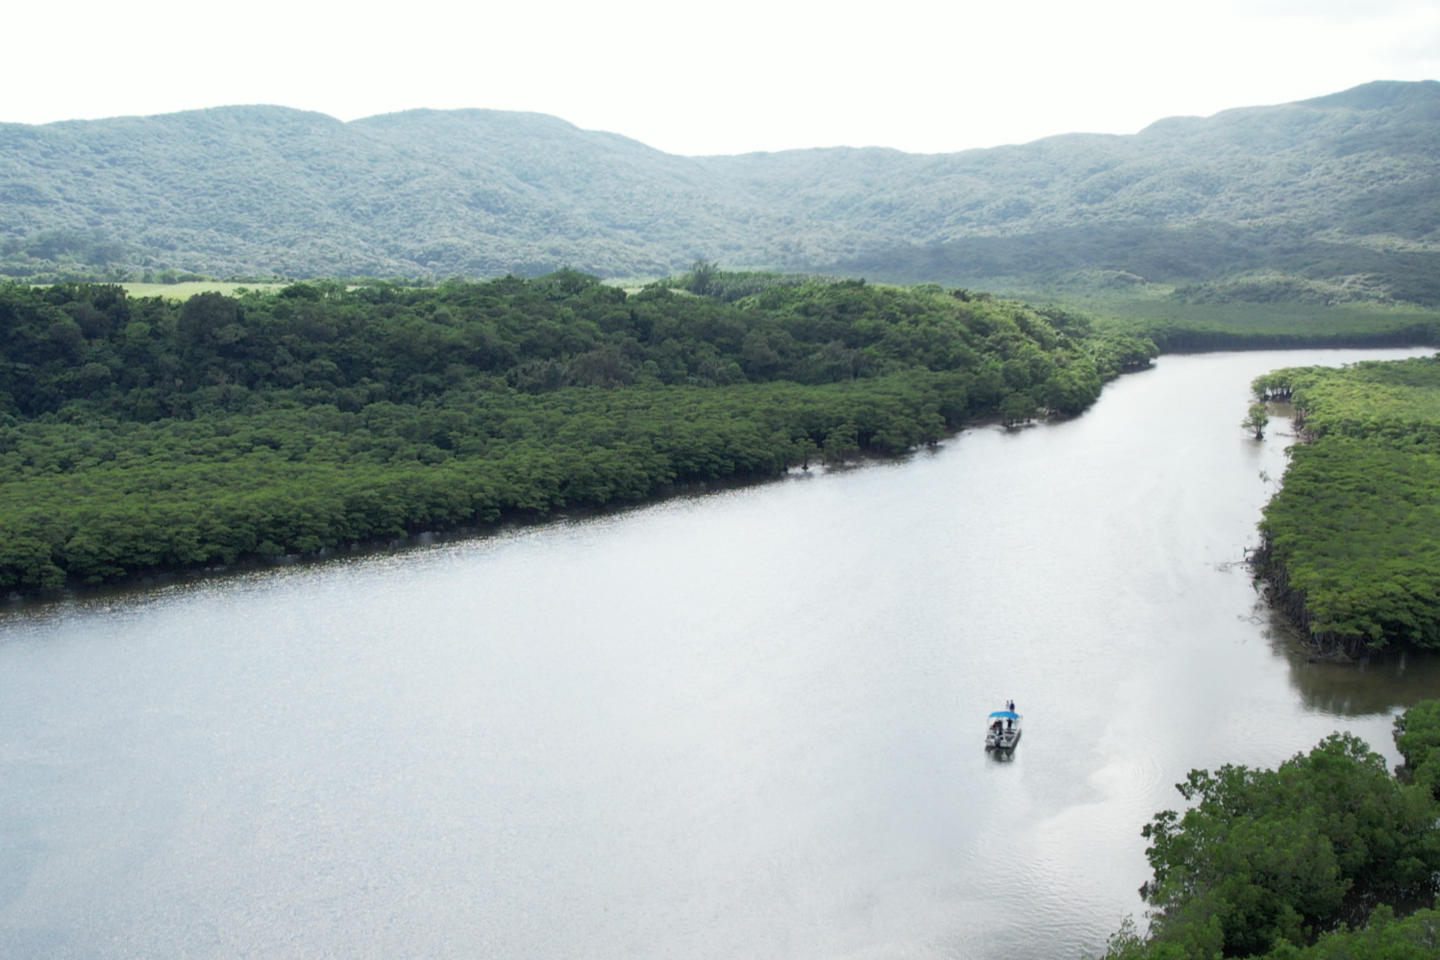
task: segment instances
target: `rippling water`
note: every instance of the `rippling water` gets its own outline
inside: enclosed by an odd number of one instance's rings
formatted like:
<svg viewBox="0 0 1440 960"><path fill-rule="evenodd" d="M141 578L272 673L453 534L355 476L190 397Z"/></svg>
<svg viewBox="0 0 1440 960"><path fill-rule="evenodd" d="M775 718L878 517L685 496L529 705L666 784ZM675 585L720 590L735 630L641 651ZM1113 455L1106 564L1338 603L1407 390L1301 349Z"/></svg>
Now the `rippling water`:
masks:
<svg viewBox="0 0 1440 960"><path fill-rule="evenodd" d="M1135 890L1148 877L1139 830L1191 767L1233 762L1272 765L1338 728L1356 732L1393 758L1389 716L1418 697L1440 695L1440 664L1416 656L1354 668L1312 663L1277 638L1240 562L1290 437L1251 442L1240 429L1250 378L1275 366L1417 352L1307 351L1163 357L1155 370L1122 378L1079 420L1010 432L983 426L903 462L874 464L425 549L52 604L0 607L0 955L62 957L1078 957L1142 907ZM999 763L981 749L985 713L1013 697L1027 730L1012 760Z"/></svg>

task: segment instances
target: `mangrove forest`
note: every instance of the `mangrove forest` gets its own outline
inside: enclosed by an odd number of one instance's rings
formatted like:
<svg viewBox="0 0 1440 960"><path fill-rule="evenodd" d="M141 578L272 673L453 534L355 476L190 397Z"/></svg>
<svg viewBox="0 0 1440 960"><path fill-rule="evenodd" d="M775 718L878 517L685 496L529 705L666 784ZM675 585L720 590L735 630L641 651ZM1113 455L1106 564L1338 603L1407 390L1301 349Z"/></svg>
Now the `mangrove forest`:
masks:
<svg viewBox="0 0 1440 960"><path fill-rule="evenodd" d="M1265 580L1270 598L1314 645L1329 653L1353 656L1397 648L1440 647L1440 359L1427 357L1388 362L1370 361L1340 369L1317 367L1281 369L1258 379L1254 385L1258 396L1287 396L1295 406L1298 438L1281 488L1266 507L1260 529L1263 540L1253 559L1256 574Z"/></svg>
<svg viewBox="0 0 1440 960"><path fill-rule="evenodd" d="M935 441L972 418L994 416L1017 422L1048 414L1073 415L1094 401L1104 381L1157 354L1147 339L1096 329L1084 315L927 286L901 289L845 279L734 277L708 268L679 283L627 291L576 271L420 288L390 284L295 283L278 291L197 295L183 301L130 297L117 285L0 286L0 588L27 591L292 555L569 508L640 500L683 482L769 477L814 461L899 453Z"/></svg>
<svg viewBox="0 0 1440 960"><path fill-rule="evenodd" d="M1424 960L1440 955L1440 911L1434 910L1440 855L1440 699L1414 706L1395 721L1396 743L1406 764L1392 776L1384 759L1352 734L1335 734L1270 771L1227 764L1216 771L1193 770L1177 789L1191 807L1183 813L1160 811L1143 830L1153 876L1140 890L1151 910L1149 932L1143 937L1128 922L1111 940L1105 960L1215 960L1232 957L1271 960Z"/></svg>

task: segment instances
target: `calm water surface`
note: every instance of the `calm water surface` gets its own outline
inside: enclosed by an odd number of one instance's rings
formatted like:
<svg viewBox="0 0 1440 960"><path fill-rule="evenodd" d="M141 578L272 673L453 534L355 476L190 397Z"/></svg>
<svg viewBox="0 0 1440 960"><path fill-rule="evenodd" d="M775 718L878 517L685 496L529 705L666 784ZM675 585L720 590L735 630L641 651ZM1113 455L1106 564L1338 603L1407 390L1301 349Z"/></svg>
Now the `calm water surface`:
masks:
<svg viewBox="0 0 1440 960"><path fill-rule="evenodd" d="M1135 890L1147 876L1139 830L1190 768L1232 762L1272 765L1337 729L1354 731L1391 757L1390 716L1419 697L1440 695L1440 667L1430 660L1374 662L1361 669L1309 663L1276 637L1240 562L1291 437L1251 442L1239 428L1251 377L1277 366L1417 352L1310 351L1164 357L1155 370L1122 378L1079 420L1009 433L981 427L904 462L864 466L422 550L56 604L0 606L0 955L7 957L445 957L1076 958L1142 907ZM985 713L1014 697L1028 730L1011 762L995 762L980 748Z"/></svg>

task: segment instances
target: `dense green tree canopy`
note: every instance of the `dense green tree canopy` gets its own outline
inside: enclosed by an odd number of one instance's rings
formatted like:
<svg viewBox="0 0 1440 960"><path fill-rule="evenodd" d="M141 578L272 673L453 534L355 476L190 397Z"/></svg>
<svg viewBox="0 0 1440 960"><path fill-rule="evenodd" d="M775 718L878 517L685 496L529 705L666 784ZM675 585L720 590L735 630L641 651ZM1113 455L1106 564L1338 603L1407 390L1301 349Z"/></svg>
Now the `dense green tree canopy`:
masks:
<svg viewBox="0 0 1440 960"><path fill-rule="evenodd" d="M1160 812L1144 830L1153 877L1140 891L1152 908L1150 931L1142 938L1129 925L1112 939L1108 956L1114 960L1211 960L1223 957L1322 960L1345 957L1393 960L1435 956L1440 942L1440 914L1427 908L1399 921L1389 905L1432 904L1440 869L1440 805L1427 785L1402 782L1387 771L1385 760L1353 736L1336 734L1271 771L1228 765L1216 771L1194 770L1178 788L1190 809ZM1397 722L1397 739L1422 758L1407 779L1427 779L1434 774L1429 744L1440 700L1417 705ZM1428 745L1420 751L1417 736Z"/></svg>
<svg viewBox="0 0 1440 960"><path fill-rule="evenodd" d="M1345 369L1309 368L1278 371L1256 381L1256 393L1289 392L1298 411L1297 422L1306 441L1294 447L1282 487L1265 509L1256 571L1268 580L1272 598L1322 646L1351 653L1397 646L1440 647L1440 359L1422 358L1384 363L1366 362Z"/></svg>
<svg viewBox="0 0 1440 960"><path fill-rule="evenodd" d="M295 284L275 294L197 295L182 303L128 297L116 286L0 287L0 587L56 586L69 577L91 582L149 571L229 563L247 557L313 552L337 545L580 505L636 500L677 482L774 475L792 464L906 450L1024 393L1027 405L1073 415L1095 399L1103 381L1155 354L1148 340L1093 332L1085 317L992 300L964 300L937 288L902 290L849 281L755 284L757 292L730 302L655 285L631 295L583 274L564 271L544 277L417 289L383 285ZM717 287L733 291L733 278L714 272Z"/></svg>

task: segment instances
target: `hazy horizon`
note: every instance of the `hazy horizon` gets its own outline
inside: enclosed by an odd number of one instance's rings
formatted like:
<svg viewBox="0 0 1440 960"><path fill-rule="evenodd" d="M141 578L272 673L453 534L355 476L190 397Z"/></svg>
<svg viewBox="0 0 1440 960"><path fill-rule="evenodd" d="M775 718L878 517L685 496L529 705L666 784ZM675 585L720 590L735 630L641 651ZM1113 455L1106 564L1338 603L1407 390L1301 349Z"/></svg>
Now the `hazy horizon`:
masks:
<svg viewBox="0 0 1440 960"><path fill-rule="evenodd" d="M11 51L14 76L46 79L0 90L0 122L31 123L168 113L231 104L278 104L349 120L415 108L526 111L559 116L583 129L617 132L674 155L722 155L828 146L881 146L914 153L943 153L1029 141L1070 132L1130 134L1165 116L1208 116L1233 107L1286 103L1336 92L1376 79L1417 80L1440 77L1440 0L1266 0L1256 3L1154 5L1114 0L1079 8L1052 0L1037 0L1000 9L974 3L938 8L902 0L879 18L857 3L730 4L723 12L633 0L599 7L567 1L544 16L504 7L358 2L337 20L331 7L260 0L242 7L220 4L198 9L169 0L146 0L124 9L82 0L66 20L64 70L50 44L30 43ZM14 35L44 36L54 31L54 18L36 6L11 12Z"/></svg>
<svg viewBox="0 0 1440 960"><path fill-rule="evenodd" d="M275 108L317 114L348 124L378 117L417 112L463 112L470 111L529 114L557 119L584 131L620 136L658 150L680 156L732 156L755 153L835 149L881 149L921 155L951 153L991 149L996 147L1021 145L1051 138L1075 135L1130 136L1160 121L1184 117L1197 117L1203 119L1232 110L1272 106L1280 104L1260 103L1233 104L1206 115L1188 114L1169 114L1152 118L1134 131L1117 133L1094 130L1066 130L1043 134L1030 140L937 151L908 150L879 143L849 143L815 144L767 150L743 151L735 153L699 154L676 154L634 136L623 130L588 128L563 116L538 110L518 110L481 106L468 106L441 108L425 107L410 107L345 119L325 112L287 104L286 103L228 103L147 114L120 114L89 118L70 118L29 125L36 126L81 122L98 122L129 117L160 117L177 114L236 108ZM1394 79L1379 77L1356 85ZM1320 97L1344 91L1332 90L1314 95ZM1406 82L1424 82L1433 78L1419 80ZM12 122L0 119L0 124Z"/></svg>

